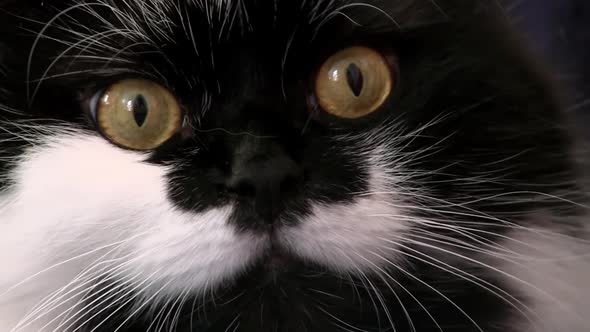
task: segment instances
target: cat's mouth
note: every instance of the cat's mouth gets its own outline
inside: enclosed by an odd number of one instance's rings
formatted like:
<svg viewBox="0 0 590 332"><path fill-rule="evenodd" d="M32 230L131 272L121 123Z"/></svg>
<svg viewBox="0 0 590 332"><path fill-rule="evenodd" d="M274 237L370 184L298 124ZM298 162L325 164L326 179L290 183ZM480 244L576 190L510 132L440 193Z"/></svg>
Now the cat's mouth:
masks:
<svg viewBox="0 0 590 332"><path fill-rule="evenodd" d="M286 237L285 230L288 226L282 225L278 223L268 224L256 235L261 237L264 243L262 252L260 252L258 257L252 267L254 271L261 272L266 275L271 276L276 276L280 274L296 273L301 270L314 264L296 253L293 247L293 243Z"/></svg>
<svg viewBox="0 0 590 332"><path fill-rule="evenodd" d="M300 260L287 250L273 235L270 239L270 244L267 250L262 257L261 266L265 271L270 272L277 273L286 272L292 269L296 266L300 265Z"/></svg>
<svg viewBox="0 0 590 332"><path fill-rule="evenodd" d="M264 256L263 261L263 268L268 271L279 272L288 270L290 266L295 262L292 256L288 254L281 250L271 250Z"/></svg>

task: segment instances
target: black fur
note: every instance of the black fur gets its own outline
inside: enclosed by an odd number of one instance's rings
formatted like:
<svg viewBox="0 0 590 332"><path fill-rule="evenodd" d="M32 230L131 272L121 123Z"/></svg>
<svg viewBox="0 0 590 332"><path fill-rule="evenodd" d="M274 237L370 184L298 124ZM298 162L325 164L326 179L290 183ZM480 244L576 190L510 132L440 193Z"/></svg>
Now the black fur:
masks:
<svg viewBox="0 0 590 332"><path fill-rule="evenodd" d="M152 154L152 162L179 164L170 175L170 197L180 209L202 211L233 199L240 205L232 219L245 232L268 231L269 220L285 223L271 227L295 227L312 202L334 203L349 202L368 188L368 173L363 159L356 157L371 148L366 141L344 143L335 136L361 134L399 124L406 135L437 119L417 136L405 140L404 154L427 152L408 166L415 173L409 186L427 190L433 198L428 200L409 194L402 198L414 207L412 214L450 223L473 222L482 230L479 240L494 241L508 231L497 219L525 225L528 214L541 209L560 215L576 215L579 210L539 192L580 201L571 149L573 140L550 84L525 52L494 1L449 0L427 1L370 1L384 12L367 7L350 8L345 15L327 16L346 1L258 1L247 1L224 26L223 14L213 13L211 20L203 7L182 5L182 19L190 18L197 45L193 44L177 21L172 43L146 28L159 48L137 45L122 63L63 58L47 73L56 77L43 82L30 104L26 92L27 57L37 34L54 15L72 4L67 1L19 1L3 1L0 22L3 63L7 73L0 81L2 104L26 114L1 112L3 120L35 119L49 122L61 119L86 129L95 128L84 105L92 95L120 77L150 77L170 88L180 100L192 125ZM343 276L284 254L265 258L233 284L220 289L214 296L189 301L180 313L177 331L391 331L391 321L398 331L439 331L425 307L444 331L478 331L470 317L485 331L510 331L509 320L518 313L503 300L470 281L460 270L434 268L423 247L405 243L402 249L411 265L407 270L392 268L386 272L396 280L394 284L374 276L367 279ZM392 56L398 87L379 112L357 121L343 121L327 116L308 102L312 76L324 59L338 49L357 44L370 45ZM280 190L263 197L256 185L239 186L229 176L231 168L278 168L291 167L293 172L275 175ZM37 46L31 62L32 79L40 77L54 57L68 48L51 37L76 41L73 35L50 26ZM112 331L129 316L133 301L126 308L106 310L79 329L86 332L112 313L101 331ZM153 320L149 312L140 312L119 331L145 331ZM79 10L73 10L59 22L76 30L72 18L96 28L100 22ZM499 282L486 271L466 264L456 267L478 276L491 287ZM245 165L236 147L247 142L246 155L263 158L260 165ZM17 155L26 142L1 143L2 155ZM105 40L121 50L137 41L120 36ZM106 19L118 24L108 9L98 7ZM447 235L468 243L475 240L455 233ZM445 237L444 230L415 226ZM0 173L11 167L0 158ZM272 202L271 206L257 206L257 201ZM286 190L279 182L290 178ZM132 10L115 1L121 10ZM178 21L181 17L173 13L170 19ZM281 269L272 268L278 258ZM495 181L472 181L484 177ZM80 74L59 76L66 71ZM481 211L476 217L468 211Z"/></svg>

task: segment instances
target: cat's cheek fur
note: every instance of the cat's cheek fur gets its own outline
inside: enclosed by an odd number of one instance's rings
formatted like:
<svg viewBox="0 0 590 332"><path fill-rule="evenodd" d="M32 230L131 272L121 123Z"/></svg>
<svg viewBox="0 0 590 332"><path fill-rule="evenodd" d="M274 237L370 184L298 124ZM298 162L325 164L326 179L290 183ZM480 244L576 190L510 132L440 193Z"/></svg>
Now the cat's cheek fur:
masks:
<svg viewBox="0 0 590 332"><path fill-rule="evenodd" d="M115 275L117 282L126 282L136 287L136 291L155 302L189 289L193 291L206 291L244 270L263 249L264 239L239 234L226 222L233 207L225 206L199 214L180 212L167 199L166 168L144 162L146 155L116 148L94 134L77 132L72 134L44 138L21 157L10 175L12 185L0 194L0 294L0 331L10 331L35 305L44 304L43 298L52 294L75 301L91 283ZM54 317L62 313L64 307L47 306L47 317ZM43 317L28 327L38 331Z"/></svg>
<svg viewBox="0 0 590 332"><path fill-rule="evenodd" d="M282 235L281 240L296 254L306 260L346 273L353 273L377 271L399 260L395 259L397 250L388 238L396 238L409 227L397 210L387 201L392 199L389 194L373 194L366 197L356 199L354 203L343 205L324 206L316 205L312 210L311 216L302 221L297 227L287 229Z"/></svg>
<svg viewBox="0 0 590 332"><path fill-rule="evenodd" d="M480 259L481 261L497 269L503 284L514 290L513 295L518 296L526 307L520 306L523 314L517 314L506 330L517 332L552 332L556 331L583 332L590 330L588 319L590 315L590 290L587 285L590 278L590 264L588 257L590 250L590 243L567 234L585 235L590 231L590 227L574 229L572 233L567 233L558 227L550 226L545 227L516 229L502 244L502 249L511 254L508 258L501 255L493 258L489 256ZM556 224L545 220L535 224Z"/></svg>

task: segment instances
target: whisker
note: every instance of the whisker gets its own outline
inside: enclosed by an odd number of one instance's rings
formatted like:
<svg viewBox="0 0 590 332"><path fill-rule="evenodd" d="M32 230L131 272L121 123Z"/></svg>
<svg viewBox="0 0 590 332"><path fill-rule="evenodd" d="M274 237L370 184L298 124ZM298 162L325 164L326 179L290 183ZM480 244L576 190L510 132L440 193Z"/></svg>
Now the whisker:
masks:
<svg viewBox="0 0 590 332"><path fill-rule="evenodd" d="M165 283L162 287L147 299L135 310L127 316L127 318L112 332L117 332L130 320L137 314L147 305L163 291L173 280L169 280L169 281ZM94 332L101 324L99 324L90 332ZM111 314L112 315L115 313Z"/></svg>
<svg viewBox="0 0 590 332"><path fill-rule="evenodd" d="M75 256L52 265L24 279L1 293L0 292L0 297L4 296L18 287L28 282L44 273L61 266L76 260L82 258L86 257L92 254L105 249L125 243L142 235L146 235L143 233L133 237L132 239L128 239L120 241L99 247L86 252Z"/></svg>
<svg viewBox="0 0 590 332"><path fill-rule="evenodd" d="M386 285L394 295L402 308L402 310L406 316L411 330L412 331L416 332L415 326L411 318L409 313L399 297L397 295L386 279L382 277L382 275L386 276L390 280L407 293L411 298L417 302L417 303L425 312L432 320L440 331L443 332L442 328L430 313L423 305L410 291L394 278L386 271L380 267L363 256L357 253L357 256L367 262L377 270L379 271L378 276L384 281ZM373 255L380 257L379 255L372 251L370 253Z"/></svg>
<svg viewBox="0 0 590 332"><path fill-rule="evenodd" d="M442 252L449 255L466 261L474 264L477 266L483 267L500 275L504 276L521 284L528 287L558 304L560 308L566 312L572 312L571 308L555 297L546 291L527 281L519 278L507 272L473 258L442 248L422 242L404 238L403 240L416 245ZM400 244L390 240L381 238L382 240L399 246ZM581 316L580 319L584 320Z"/></svg>
<svg viewBox="0 0 590 332"><path fill-rule="evenodd" d="M495 285L472 274L462 270L422 252L401 244L398 244L398 246L416 254L414 255L391 247L381 247L389 251L393 251L434 267L453 275L480 287L491 294L499 298L519 312L530 322L534 325L537 323L531 319L528 314L523 311L518 305L530 312L534 315L538 317L537 313L531 309L521 301L505 290ZM382 257L387 263L397 268L395 264L386 258ZM419 255L426 258L415 256Z"/></svg>

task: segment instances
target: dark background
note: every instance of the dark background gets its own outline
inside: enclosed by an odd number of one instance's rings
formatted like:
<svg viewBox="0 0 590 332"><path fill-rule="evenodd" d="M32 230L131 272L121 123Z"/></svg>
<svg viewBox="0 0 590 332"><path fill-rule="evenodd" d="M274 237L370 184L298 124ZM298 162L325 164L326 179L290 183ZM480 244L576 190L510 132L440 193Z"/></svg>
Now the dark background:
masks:
<svg viewBox="0 0 590 332"><path fill-rule="evenodd" d="M517 25L529 36L535 50L546 61L550 63L556 78L566 86L569 97L570 110L576 113L580 120L578 123L586 137L590 138L590 0L516 0L508 9L512 14Z"/></svg>

